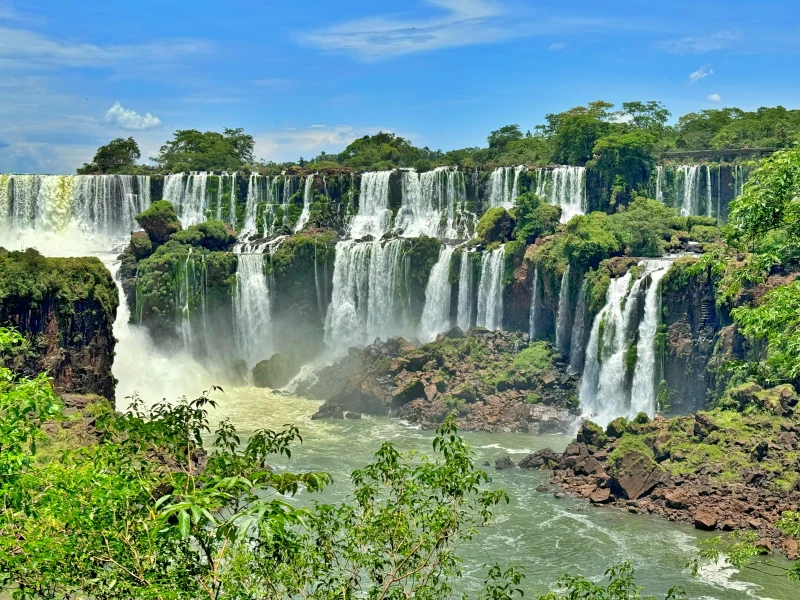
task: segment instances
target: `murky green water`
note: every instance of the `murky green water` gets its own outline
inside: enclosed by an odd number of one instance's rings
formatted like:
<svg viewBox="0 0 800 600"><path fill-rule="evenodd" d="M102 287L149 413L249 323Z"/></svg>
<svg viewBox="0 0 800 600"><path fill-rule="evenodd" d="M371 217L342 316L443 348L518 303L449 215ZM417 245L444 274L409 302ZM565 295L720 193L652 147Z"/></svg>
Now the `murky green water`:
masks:
<svg viewBox="0 0 800 600"><path fill-rule="evenodd" d="M536 492L535 488L548 480L548 473L519 469L496 471L490 468L493 483L505 489L511 497L511 504L498 511L494 525L482 533L478 541L465 549L467 578L464 584L470 590L480 583L481 565L494 561L521 563L526 571L525 587L529 595L533 590L544 591L564 572L584 575L599 581L606 568L621 561L630 560L636 568L638 582L650 593L661 593L675 585L683 586L689 598L725 600L756 598L783 600L800 598L800 587L781 578L764 576L749 570L741 573L721 566L704 569L699 578L693 579L683 566L693 557L702 534L689 526L670 523L654 517L630 514L613 509L592 507L584 501L572 498L555 499L551 493ZM432 433L388 418L364 418L358 421L311 421L309 417L320 403L252 388L238 388L214 395L221 405L212 415L212 424L228 416L242 433L261 428L277 428L292 422L300 428L305 443L294 449L291 461L278 461L279 468L324 470L332 474L335 482L322 496L325 500L344 499L349 491L349 472L369 462L382 441L392 441L398 448L431 452ZM517 460L529 452L547 446L561 451L569 441L565 436L530 436L519 434L490 434L466 433L466 437L475 451L479 464L509 453Z"/></svg>

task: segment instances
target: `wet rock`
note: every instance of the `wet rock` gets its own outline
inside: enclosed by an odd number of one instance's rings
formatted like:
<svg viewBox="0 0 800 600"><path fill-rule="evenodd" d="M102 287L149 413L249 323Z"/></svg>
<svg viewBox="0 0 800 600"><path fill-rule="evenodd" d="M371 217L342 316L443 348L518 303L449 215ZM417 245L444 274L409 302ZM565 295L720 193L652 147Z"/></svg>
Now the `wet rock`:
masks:
<svg viewBox="0 0 800 600"><path fill-rule="evenodd" d="M311 416L311 420L334 419L344 419L344 412L341 406L332 404L324 404L317 410L319 411Z"/></svg>
<svg viewBox="0 0 800 600"><path fill-rule="evenodd" d="M554 469L560 462L561 456L556 453L549 448L545 448L529 454L520 461L518 466L521 468L544 469Z"/></svg>
<svg viewBox="0 0 800 600"><path fill-rule="evenodd" d="M257 363L253 370L253 384L257 387L276 389L283 387L298 373L300 367L294 359L276 352L271 358Z"/></svg>
<svg viewBox="0 0 800 600"><path fill-rule="evenodd" d="M609 502L611 498L610 490L598 488L593 491L589 496L590 502L594 504L603 504Z"/></svg>
<svg viewBox="0 0 800 600"><path fill-rule="evenodd" d="M350 420L360 420L362 417L362 415L358 413L348 412L344 413L344 418Z"/></svg>
<svg viewBox="0 0 800 600"><path fill-rule="evenodd" d="M540 484L534 489L538 492L543 493L549 492L549 488L548 486L544 484Z"/></svg>
<svg viewBox="0 0 800 600"><path fill-rule="evenodd" d="M495 468L498 470L504 470L512 468L515 466L513 462L509 456L504 456L495 460Z"/></svg>

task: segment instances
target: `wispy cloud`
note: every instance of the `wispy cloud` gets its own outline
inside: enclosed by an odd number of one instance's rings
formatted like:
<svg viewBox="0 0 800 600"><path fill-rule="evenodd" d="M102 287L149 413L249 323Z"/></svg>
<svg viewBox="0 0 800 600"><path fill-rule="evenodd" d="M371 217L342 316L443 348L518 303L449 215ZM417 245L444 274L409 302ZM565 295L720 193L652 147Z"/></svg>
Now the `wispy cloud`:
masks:
<svg viewBox="0 0 800 600"><path fill-rule="evenodd" d="M717 93L713 93L707 96L707 100L717 103L721 102L721 98L719 94Z"/></svg>
<svg viewBox="0 0 800 600"><path fill-rule="evenodd" d="M110 124L125 130L132 131L141 131L155 128L161 125L160 119L149 113L142 115L130 109L126 109L117 101L107 112L105 116L105 121Z"/></svg>
<svg viewBox="0 0 800 600"><path fill-rule="evenodd" d="M26 70L38 67L111 67L133 64L169 62L181 57L209 52L214 46L207 41L192 39L175 39L135 45L99 45L87 43L75 43L56 40L34 31L0 26L0 60L8 67L14 66Z"/></svg>
<svg viewBox="0 0 800 600"><path fill-rule="evenodd" d="M564 49L566 46L566 44L562 42L554 42L547 47L548 51L558 51Z"/></svg>
<svg viewBox="0 0 800 600"><path fill-rule="evenodd" d="M706 65L693 72L689 75L689 81L693 84L700 80L714 74L713 71L709 65Z"/></svg>
<svg viewBox="0 0 800 600"><path fill-rule="evenodd" d="M442 10L443 14L428 17L389 15L360 19L318 30L300 36L301 41L323 49L348 52L363 60L372 60L424 51L453 47L491 43L517 36L520 32L498 19L506 12L500 5L489 0L425 0L428 4Z"/></svg>
<svg viewBox="0 0 800 600"><path fill-rule="evenodd" d="M256 144L256 152L258 157L279 162L296 159L302 156L308 159L322 152L341 152L346 146L357 138L383 131L390 131L386 128L376 127L355 127L347 125L329 126L315 124L302 128L295 128L287 127L280 130L266 132L254 136Z"/></svg>
<svg viewBox="0 0 800 600"><path fill-rule="evenodd" d="M694 54L705 53L730 47L735 42L743 37L739 31L731 29L725 29L707 35L697 36L687 36L679 39L663 41L656 43L656 48L663 51L674 54Z"/></svg>

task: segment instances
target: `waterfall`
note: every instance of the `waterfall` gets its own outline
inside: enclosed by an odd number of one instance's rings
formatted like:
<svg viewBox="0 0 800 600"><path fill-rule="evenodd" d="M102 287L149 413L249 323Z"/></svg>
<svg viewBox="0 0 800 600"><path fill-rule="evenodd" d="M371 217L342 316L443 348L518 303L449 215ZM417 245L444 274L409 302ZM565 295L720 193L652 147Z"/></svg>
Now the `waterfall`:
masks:
<svg viewBox="0 0 800 600"><path fill-rule="evenodd" d="M655 375L656 371L655 338L660 318L661 306L659 284L661 279L667 272L671 262L663 260L645 260L646 270L650 273L649 286L646 293L644 311L639 330L639 338L637 346L637 358L631 390L631 416L644 411L651 418L655 415L656 403L656 386Z"/></svg>
<svg viewBox="0 0 800 600"><path fill-rule="evenodd" d="M738 164L735 165L734 178L733 185L734 183L734 198L737 198L743 194L743 189L746 178L746 173L743 165Z"/></svg>
<svg viewBox="0 0 800 600"><path fill-rule="evenodd" d="M583 366L583 362L585 350L585 326L587 314L586 300L587 286L587 280L585 276L580 288L570 346L570 372L575 373L579 371Z"/></svg>
<svg viewBox="0 0 800 600"><path fill-rule="evenodd" d="M260 199L260 184L259 186L260 175L255 173L251 173L249 178L247 195L245 205L245 220L239 235L239 239L246 239L257 233L257 226L256 222L258 206Z"/></svg>
<svg viewBox="0 0 800 600"><path fill-rule="evenodd" d="M237 294L234 299L234 318L236 342L237 349L250 368L254 367L258 362L269 358L273 352L270 299L267 278L264 273L264 254L237 254Z"/></svg>
<svg viewBox="0 0 800 600"><path fill-rule="evenodd" d="M682 183L681 194L676 196L680 203L676 208L680 208L681 216L699 215L699 180L700 167L696 165L681 165L676 168L676 173L680 174L679 179Z"/></svg>
<svg viewBox="0 0 800 600"><path fill-rule="evenodd" d="M711 169L709 165L705 165L706 181L706 216L714 216L713 211L713 199L712 195L711 174Z"/></svg>
<svg viewBox="0 0 800 600"><path fill-rule="evenodd" d="M503 281L505 266L505 247L501 246L494 250L483 254L481 267L482 269L478 292L477 326L493 330L502 329L503 321Z"/></svg>
<svg viewBox="0 0 800 600"><path fill-rule="evenodd" d="M584 167L564 166L560 166L550 169L537 169L535 175L535 192L549 204L560 206L562 210L561 222L566 223L575 215L584 214L586 209L586 175Z"/></svg>
<svg viewBox="0 0 800 600"><path fill-rule="evenodd" d="M619 416L634 417L643 405L648 410L655 410L654 392L655 355L654 342L659 316L658 280L666 273L670 259L644 260L640 265L643 274L633 281L630 272L610 283L606 305L595 317L586 351L586 358L580 392L580 401L585 413L600 425L604 425ZM635 360L632 382L629 387L631 360ZM650 288L642 295L642 286L649 283Z"/></svg>
<svg viewBox="0 0 800 600"><path fill-rule="evenodd" d="M195 264L192 254L191 246L184 262L178 265L175 305L177 329L184 349L191 351L192 347L193 334L191 314L192 299L195 294L197 286Z"/></svg>
<svg viewBox="0 0 800 600"><path fill-rule="evenodd" d="M443 239L464 239L472 235L474 228L475 215L466 211L467 196L464 175L455 167L439 167L420 174L412 170L401 171L402 203L395 220L395 228L401 230L404 237L418 237L423 235Z"/></svg>
<svg viewBox="0 0 800 600"><path fill-rule="evenodd" d="M534 266L534 274L531 299L531 303L529 315L529 335L532 341L534 340L536 335L536 331L539 296L540 276L538 266Z"/></svg>
<svg viewBox="0 0 800 600"><path fill-rule="evenodd" d="M14 230L33 229L52 232L65 232L71 225L88 234L123 236L139 228L134 217L150 205L150 176L108 175L11 175L0 176L0 223Z"/></svg>
<svg viewBox="0 0 800 600"><path fill-rule="evenodd" d="M207 203L206 188L208 173L194 171L186 175L182 173L165 175L164 180L163 199L170 201L173 205L184 228L204 222L206 218Z"/></svg>
<svg viewBox="0 0 800 600"><path fill-rule="evenodd" d="M569 280L570 266L568 265L562 276L560 287L556 323L556 346L559 351L567 353L568 349L567 343L568 339L569 305Z"/></svg>
<svg viewBox="0 0 800 600"><path fill-rule="evenodd" d="M358 213L353 219L350 225L349 236L357 239L369 235L378 240L390 229L392 214L388 206L389 196L389 181L392 171L381 171L379 172L369 172L362 174L359 198L359 206Z"/></svg>
<svg viewBox="0 0 800 600"><path fill-rule="evenodd" d="M229 219L231 225L235 232L237 225L237 196L236 177L237 173L233 172L231 176L231 190L230 194Z"/></svg>
<svg viewBox="0 0 800 600"><path fill-rule="evenodd" d="M442 246L438 260L431 270L425 293L425 302L421 319L419 337L424 341L433 341L439 333L446 331L450 326L450 314L451 286L449 278L450 272L450 263L454 248L449 246Z"/></svg>
<svg viewBox="0 0 800 600"><path fill-rule="evenodd" d="M526 170L526 166L521 165L514 167L500 167L494 170L490 175L488 185L487 204L487 208L503 207L507 209L513 207L515 201L519 194L519 180L520 174Z"/></svg>
<svg viewBox="0 0 800 600"><path fill-rule="evenodd" d="M306 176L303 197L303 209L295 228L295 232L298 232L302 230L308 222L310 215L310 209L312 197L313 183L316 174Z"/></svg>
<svg viewBox="0 0 800 600"><path fill-rule="evenodd" d="M217 178L217 197L216 204L215 219L220 221L223 219L222 210L222 198L225 174L219 174Z"/></svg>
<svg viewBox="0 0 800 600"><path fill-rule="evenodd" d="M656 166L656 184L655 199L661 202L665 201L664 200L663 193L663 188L664 166Z"/></svg>
<svg viewBox="0 0 800 600"><path fill-rule="evenodd" d="M325 322L325 341L328 347L335 351L342 351L351 346L371 343L377 337L385 338L394 335L412 335L408 315L407 262L402 251L402 240L395 239L385 242L356 242L352 240L339 242L336 247L332 295Z"/></svg>
<svg viewBox="0 0 800 600"><path fill-rule="evenodd" d="M461 250L461 260L459 277L458 296L457 325L464 331L468 330L472 325L472 265L471 254L466 250Z"/></svg>
<svg viewBox="0 0 800 600"><path fill-rule="evenodd" d="M282 225L286 226L288 222L290 200L294 193L293 189L294 187L296 177L292 175L286 175L284 171L283 176L284 181L282 199L282 213L283 211Z"/></svg>

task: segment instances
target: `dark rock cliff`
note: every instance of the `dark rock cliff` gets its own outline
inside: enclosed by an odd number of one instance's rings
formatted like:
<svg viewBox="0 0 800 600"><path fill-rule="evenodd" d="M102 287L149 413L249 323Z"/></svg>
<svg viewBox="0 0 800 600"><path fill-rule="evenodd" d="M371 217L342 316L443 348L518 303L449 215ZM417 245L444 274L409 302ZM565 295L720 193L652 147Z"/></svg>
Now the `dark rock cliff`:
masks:
<svg viewBox="0 0 800 600"><path fill-rule="evenodd" d="M116 343L112 330L118 303L117 289L109 272L97 258L45 258L32 249L22 252L7 252L0 249L0 326L16 328L27 340L26 348L12 356L0 356L0 360L25 376L48 370L58 391L73 394L96 394L113 401L115 381L111 371Z"/></svg>

